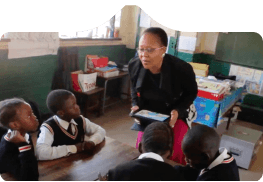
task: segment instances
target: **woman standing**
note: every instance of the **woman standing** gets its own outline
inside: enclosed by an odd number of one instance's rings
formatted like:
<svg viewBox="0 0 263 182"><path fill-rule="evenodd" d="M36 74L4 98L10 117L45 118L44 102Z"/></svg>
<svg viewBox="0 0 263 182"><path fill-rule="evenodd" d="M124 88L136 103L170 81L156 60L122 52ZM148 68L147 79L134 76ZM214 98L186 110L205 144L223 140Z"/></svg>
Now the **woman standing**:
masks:
<svg viewBox="0 0 263 182"><path fill-rule="evenodd" d="M184 157L181 147L181 142L184 136L187 131L192 120L196 118L196 113L193 102L197 95L197 85L193 69L190 64L171 55L165 54L168 40L167 35L163 29L154 27L152 27L145 30L139 42L139 48L137 49L139 57L136 57L131 60L129 64L129 73L132 85L131 88L132 106L131 110L135 111L139 109L145 109L164 114L171 115L170 125L174 131L174 152L171 159L178 163L185 164ZM143 132L138 132L136 147L141 140Z"/></svg>

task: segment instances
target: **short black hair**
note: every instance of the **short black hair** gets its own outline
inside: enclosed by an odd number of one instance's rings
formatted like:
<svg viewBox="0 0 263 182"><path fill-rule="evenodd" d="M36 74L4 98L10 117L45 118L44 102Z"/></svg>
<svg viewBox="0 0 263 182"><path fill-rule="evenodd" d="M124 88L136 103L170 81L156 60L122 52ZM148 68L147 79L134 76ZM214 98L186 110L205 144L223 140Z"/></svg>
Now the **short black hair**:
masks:
<svg viewBox="0 0 263 182"><path fill-rule="evenodd" d="M217 151L219 148L220 141L220 137L216 131L212 128L205 125L200 124L193 127L189 130L188 131L185 136L182 143L183 148L189 148L193 147L197 150L208 151Z"/></svg>
<svg viewBox="0 0 263 182"><path fill-rule="evenodd" d="M53 114L57 114L57 110L58 111L62 109L64 105L66 100L71 96L74 95L73 93L67 90L61 89L57 89L50 92L47 97L46 103L48 108Z"/></svg>
<svg viewBox="0 0 263 182"><path fill-rule="evenodd" d="M162 28L156 27L151 27L147 29L143 32L143 35L147 33L150 33L155 35L159 37L157 38L159 38L162 45L166 47L167 47L168 43L168 38L166 33Z"/></svg>
<svg viewBox="0 0 263 182"><path fill-rule="evenodd" d="M9 128L9 123L15 119L16 118L17 110L22 104L26 104L26 102L21 98L12 98L10 99L6 99L0 102L0 121L1 125L7 128Z"/></svg>
<svg viewBox="0 0 263 182"><path fill-rule="evenodd" d="M142 142L143 147L146 152L152 152L156 153L160 155L164 155L168 150L171 151L171 155L172 154L174 139L173 131L171 127L166 123L158 122L154 122L149 125L146 128L143 135Z"/></svg>

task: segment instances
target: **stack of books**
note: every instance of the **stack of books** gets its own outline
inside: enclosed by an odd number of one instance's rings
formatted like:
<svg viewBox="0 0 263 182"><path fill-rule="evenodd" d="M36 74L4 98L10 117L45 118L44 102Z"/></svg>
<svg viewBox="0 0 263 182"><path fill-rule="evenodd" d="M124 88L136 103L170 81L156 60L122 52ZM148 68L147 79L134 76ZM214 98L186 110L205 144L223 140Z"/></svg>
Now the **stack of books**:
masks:
<svg viewBox="0 0 263 182"><path fill-rule="evenodd" d="M198 96L201 97L210 99L219 101L219 100L223 99L225 94L228 89L225 84L222 83L215 80L211 80L199 78L197 76L196 80L198 85Z"/></svg>
<svg viewBox="0 0 263 182"><path fill-rule="evenodd" d="M98 76L108 78L108 77L117 76L119 75L119 71L116 67L112 67L106 66L105 67L99 68L88 68L87 71L88 73L92 73L97 72Z"/></svg>

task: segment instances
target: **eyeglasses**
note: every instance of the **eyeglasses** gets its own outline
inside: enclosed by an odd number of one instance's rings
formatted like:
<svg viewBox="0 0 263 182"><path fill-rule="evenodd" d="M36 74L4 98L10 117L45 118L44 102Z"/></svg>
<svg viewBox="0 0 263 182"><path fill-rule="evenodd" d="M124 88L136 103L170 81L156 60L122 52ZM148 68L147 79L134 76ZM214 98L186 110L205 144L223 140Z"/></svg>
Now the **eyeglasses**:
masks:
<svg viewBox="0 0 263 182"><path fill-rule="evenodd" d="M149 53L153 53L155 50L163 48L164 47L160 47L158 48L153 48L141 49L137 48L136 50L137 50L139 54L145 52Z"/></svg>

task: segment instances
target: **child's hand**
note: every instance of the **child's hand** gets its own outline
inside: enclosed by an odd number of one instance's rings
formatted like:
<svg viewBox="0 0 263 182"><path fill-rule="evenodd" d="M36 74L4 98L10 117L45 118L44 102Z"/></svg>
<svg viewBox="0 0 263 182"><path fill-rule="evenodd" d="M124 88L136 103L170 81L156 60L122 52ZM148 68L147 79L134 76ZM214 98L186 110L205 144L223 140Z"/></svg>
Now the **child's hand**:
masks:
<svg viewBox="0 0 263 182"><path fill-rule="evenodd" d="M83 143L84 147L83 146L84 151L90 151L94 149L95 147L95 143L91 141L88 141Z"/></svg>
<svg viewBox="0 0 263 182"><path fill-rule="evenodd" d="M8 137L10 140L8 141L16 144L18 144L24 142L26 142L26 140L24 136L22 136L20 132L15 130L13 132L12 130L9 134L8 132Z"/></svg>

